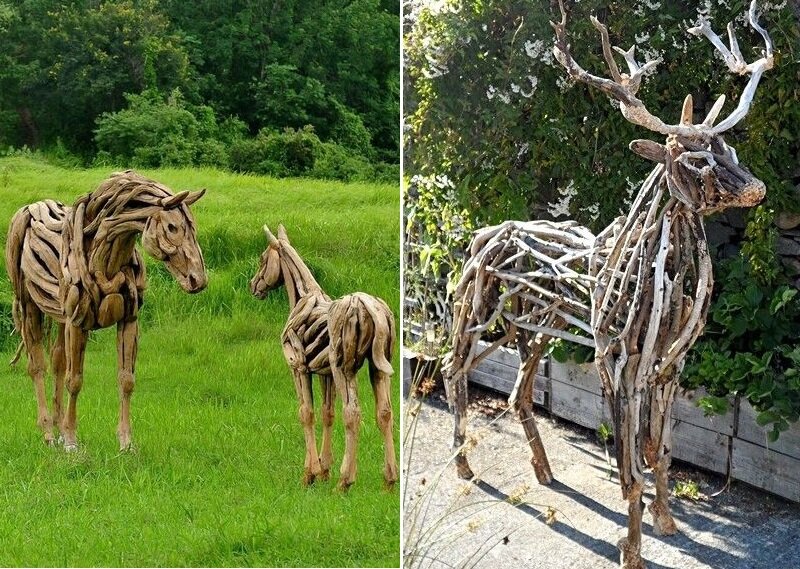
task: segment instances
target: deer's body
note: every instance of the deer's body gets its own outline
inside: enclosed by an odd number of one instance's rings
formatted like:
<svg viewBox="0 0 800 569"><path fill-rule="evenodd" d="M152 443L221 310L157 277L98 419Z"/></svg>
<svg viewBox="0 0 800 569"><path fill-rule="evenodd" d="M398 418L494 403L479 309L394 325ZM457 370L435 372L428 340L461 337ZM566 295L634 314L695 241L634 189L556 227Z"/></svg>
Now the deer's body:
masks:
<svg viewBox="0 0 800 569"><path fill-rule="evenodd" d="M720 97L702 123L693 124L693 98L687 96L679 125L669 125L649 113L635 95L644 72L653 62L639 68L631 51L623 52L631 75L621 74L614 62L605 26L592 19L601 34L604 55L613 79L604 79L587 73L571 57L566 36L566 12L561 4L562 21L554 26L556 33L555 56L574 79L593 85L619 101L626 119L667 136L666 145L640 139L631 143L631 150L657 164L636 195L629 214L616 220L597 236L573 222L510 222L476 232L455 295L452 354L445 368L450 399L455 411L454 447L460 449L455 460L460 477L472 478L465 450L468 371L499 345L514 340L522 361L512 397L533 453L532 463L539 483L549 484L553 477L533 417L533 379L549 338L558 337L590 345L595 348L595 361L612 413L622 496L629 501L628 536L620 542L623 568L642 569L641 529L645 463L655 471L657 497L650 507L656 533L672 534L677 531L668 506L667 473L671 458L671 407L686 354L702 332L708 310L713 279L703 220L705 214L730 207L750 207L762 201L765 185L739 164L735 152L719 136L746 115L761 73L772 66L772 47L768 34L756 22L754 1L749 14L750 25L766 39L765 57L745 65L730 26L731 50L727 50L705 21L689 32L710 38L731 70L751 77L733 114L714 126L725 99ZM506 321L506 335L478 354L478 340L500 317ZM580 336L564 330L569 326L582 330Z"/></svg>
<svg viewBox="0 0 800 569"><path fill-rule="evenodd" d="M203 193L173 195L169 189L130 171L115 174L93 192L78 199L71 208L49 199L24 206L11 218L6 249L6 264L14 293L14 320L28 355L28 371L34 383L38 408L38 424L48 445L55 441L54 427L61 433L66 450L77 449L76 426L76 403L82 384L84 354L89 331L116 325L118 332L118 379L121 403L118 433L121 450L131 447L129 404L134 385L134 371L138 340L138 311L142 304L145 285L144 261L134 245L142 233L145 247L154 256L164 259L169 269L188 293L204 289L207 278L188 205L201 197ZM44 382L47 367L43 345L46 317L57 323L57 334L51 353L55 387L52 418L47 407ZM66 414L62 411L64 379L70 396Z"/></svg>
<svg viewBox="0 0 800 569"><path fill-rule="evenodd" d="M397 468L394 454L393 415L391 404L391 378L393 371L390 363L395 339L393 313L382 300L364 293L356 293L333 300L324 292L289 241L282 226L277 239L267 230L269 246L262 256L260 269L251 282L251 290L256 297L264 298L269 290L285 284L289 300L290 314L282 334L283 352L294 378L297 395L300 403L299 416L304 432L306 445L304 483L309 485L317 478L328 479L332 460L331 436L337 390L342 398L346 445L339 484L345 490L356 481L356 450L361 418L356 373L368 361L376 408L376 419L383 436L385 455L384 478L387 485L393 485L397 478ZM311 374L319 375L322 387L322 442L320 453L316 447Z"/></svg>

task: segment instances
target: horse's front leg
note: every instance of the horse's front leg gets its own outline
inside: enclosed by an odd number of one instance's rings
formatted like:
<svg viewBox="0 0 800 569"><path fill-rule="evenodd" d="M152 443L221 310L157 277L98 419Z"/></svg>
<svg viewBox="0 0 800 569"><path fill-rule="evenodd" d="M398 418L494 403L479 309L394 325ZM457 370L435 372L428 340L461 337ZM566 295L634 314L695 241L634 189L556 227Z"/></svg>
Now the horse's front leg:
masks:
<svg viewBox="0 0 800 569"><path fill-rule="evenodd" d="M69 401L62 425L62 433L64 440L64 447L66 451L77 451L77 439L76 434L77 422L76 411L77 401L83 382L83 369L85 352L88 333L80 328L67 323L65 330L65 340L67 371L67 389L69 393Z"/></svg>
<svg viewBox="0 0 800 569"><path fill-rule="evenodd" d="M130 322L120 321L117 325L118 378L118 383L120 402L120 413L117 433L121 451L131 450L132 446L130 419L130 401L135 385L135 365L138 349L138 321L134 320Z"/></svg>
<svg viewBox="0 0 800 569"><path fill-rule="evenodd" d="M313 483L322 473L320 462L317 452L315 432L315 419L314 415L311 376L309 372L293 369L295 385L300 405L298 413L300 421L303 427L306 447L303 484L307 486Z"/></svg>

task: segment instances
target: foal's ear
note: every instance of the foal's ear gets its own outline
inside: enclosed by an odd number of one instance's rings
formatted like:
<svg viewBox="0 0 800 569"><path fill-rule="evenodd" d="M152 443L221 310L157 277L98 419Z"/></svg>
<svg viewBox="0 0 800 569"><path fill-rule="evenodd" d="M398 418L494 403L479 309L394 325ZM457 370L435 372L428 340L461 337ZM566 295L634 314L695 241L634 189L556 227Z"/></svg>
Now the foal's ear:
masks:
<svg viewBox="0 0 800 569"><path fill-rule="evenodd" d="M289 239L283 224L280 224L278 230L278 238L282 240L289 241Z"/></svg>
<svg viewBox="0 0 800 569"><path fill-rule="evenodd" d="M263 229L267 238L268 242L270 245L278 243L278 239L272 234L267 225L263 225Z"/></svg>
<svg viewBox="0 0 800 569"><path fill-rule="evenodd" d="M665 146L653 141L645 139L638 139L631 142L629 146L633 152L647 159L655 162L664 163L666 160L666 150Z"/></svg>
<svg viewBox="0 0 800 569"><path fill-rule="evenodd" d="M189 191L187 190L174 195L166 197L161 199L161 204L164 209L170 209L176 207L185 201L189 195Z"/></svg>

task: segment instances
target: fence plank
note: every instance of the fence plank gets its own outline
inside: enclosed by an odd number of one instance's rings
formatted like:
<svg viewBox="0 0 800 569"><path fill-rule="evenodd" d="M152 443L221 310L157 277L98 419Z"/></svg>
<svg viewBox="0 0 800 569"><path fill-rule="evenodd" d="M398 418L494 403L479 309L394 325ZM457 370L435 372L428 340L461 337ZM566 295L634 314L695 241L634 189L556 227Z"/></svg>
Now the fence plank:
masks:
<svg viewBox="0 0 800 569"><path fill-rule="evenodd" d="M676 397L673 407L672 417L687 423L730 436L732 436L734 431L734 402L730 400L729 410L723 415L708 417L705 416L703 410L697 406L697 401L708 393L702 388L695 390L683 393L679 393Z"/></svg>
<svg viewBox="0 0 800 569"><path fill-rule="evenodd" d="M729 436L685 422L673 419L673 457L675 458L718 473L725 474L728 470L728 463L729 447L731 439Z"/></svg>
<svg viewBox="0 0 800 569"><path fill-rule="evenodd" d="M758 426L755 420L757 413L750 403L741 399L740 404L737 431L737 437L749 442L792 457L800 460L800 423L791 424L787 431L782 432L776 442L767 442L767 433L771 428Z"/></svg>
<svg viewBox="0 0 800 569"><path fill-rule="evenodd" d="M791 457L740 439L733 439L733 449L732 472L733 477L773 493L795 501L800 501L800 460Z"/></svg>

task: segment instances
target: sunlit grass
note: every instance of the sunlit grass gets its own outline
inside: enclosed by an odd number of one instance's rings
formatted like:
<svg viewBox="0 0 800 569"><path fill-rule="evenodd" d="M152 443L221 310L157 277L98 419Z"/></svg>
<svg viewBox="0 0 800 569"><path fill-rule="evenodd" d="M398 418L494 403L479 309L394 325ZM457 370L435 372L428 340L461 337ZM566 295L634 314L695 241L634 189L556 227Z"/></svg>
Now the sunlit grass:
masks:
<svg viewBox="0 0 800 569"><path fill-rule="evenodd" d="M357 483L346 496L335 491L338 467L331 481L302 489L303 441L292 380L280 349L279 336L289 309L283 291L261 302L250 296L246 286L265 243L261 225L284 223L293 242L332 297L359 289L382 297L399 313L399 193L396 187L240 176L207 169L164 170L142 172L175 189L209 188L206 196L193 207L210 275L209 288L198 296L185 295L159 263L148 260L149 284L142 316L142 332L132 413L136 453L119 455L115 433L118 410L114 330L95 333L87 353L85 382L79 403L79 452L73 456L45 447L36 426L33 390L22 364L15 369L6 366L18 339L0 338L0 384L4 385L0 445L0 565L59 566L91 565L158 566L203 565L252 566L397 566L399 562L399 496L382 488L383 445L374 422L372 395L365 372L361 377L363 414ZM0 159L0 232L3 248L9 219L17 207L48 196L68 203L93 188L110 173L107 169L68 170L20 157ZM10 290L4 267L0 272L0 323L9 318ZM342 459L343 435L338 420L334 437L335 460Z"/></svg>

